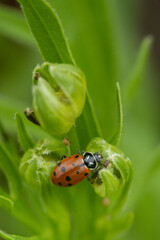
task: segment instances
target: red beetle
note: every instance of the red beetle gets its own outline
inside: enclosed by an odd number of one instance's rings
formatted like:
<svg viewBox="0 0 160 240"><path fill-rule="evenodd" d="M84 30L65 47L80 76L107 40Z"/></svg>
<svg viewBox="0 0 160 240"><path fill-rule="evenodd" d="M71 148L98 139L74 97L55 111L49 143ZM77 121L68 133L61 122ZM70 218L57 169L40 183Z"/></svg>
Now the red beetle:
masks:
<svg viewBox="0 0 160 240"><path fill-rule="evenodd" d="M63 156L62 159L57 165L54 169L52 173L51 179L53 183L54 184L62 187L66 187L78 184L80 182L88 176L90 172L90 170L94 170L97 169L98 165L98 161L99 163L102 159L102 156L98 153L93 154L89 152L84 152L83 156L79 154L76 154L69 157Z"/></svg>

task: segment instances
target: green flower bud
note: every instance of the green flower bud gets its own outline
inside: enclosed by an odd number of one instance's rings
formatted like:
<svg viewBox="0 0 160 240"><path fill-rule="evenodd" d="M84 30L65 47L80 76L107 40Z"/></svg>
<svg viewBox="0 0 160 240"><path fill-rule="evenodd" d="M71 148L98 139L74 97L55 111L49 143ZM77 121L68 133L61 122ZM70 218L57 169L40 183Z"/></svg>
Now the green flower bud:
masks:
<svg viewBox="0 0 160 240"><path fill-rule="evenodd" d="M114 146L109 144L104 140L100 138L95 138L90 141L90 142L85 150L93 153L98 152L100 152L103 157L103 158L102 162L98 165L100 165L99 169L98 174L93 173L90 178L90 182L92 183L95 190L97 194L98 194L102 197L107 197L112 200L116 196L117 201L119 201L119 204L122 203L129 189L132 178L132 168L130 160L124 156L124 154L118 149Z"/></svg>
<svg viewBox="0 0 160 240"><path fill-rule="evenodd" d="M21 160L19 169L21 174L27 183L31 186L36 189L40 192L42 186L50 183L51 179L51 174L53 170L53 169L57 163L57 161L60 161L62 155L64 154L69 155L69 148L64 145L62 141L56 140L43 139L33 148L35 149L29 149L24 155Z"/></svg>
<svg viewBox="0 0 160 240"><path fill-rule="evenodd" d="M57 64L45 63L41 66L39 66L34 70L33 83L33 107L35 115L38 121L44 130L53 135L61 135L67 133L75 123L76 118L80 116L84 106L86 93L86 84L85 77L82 71L78 67L68 64Z"/></svg>

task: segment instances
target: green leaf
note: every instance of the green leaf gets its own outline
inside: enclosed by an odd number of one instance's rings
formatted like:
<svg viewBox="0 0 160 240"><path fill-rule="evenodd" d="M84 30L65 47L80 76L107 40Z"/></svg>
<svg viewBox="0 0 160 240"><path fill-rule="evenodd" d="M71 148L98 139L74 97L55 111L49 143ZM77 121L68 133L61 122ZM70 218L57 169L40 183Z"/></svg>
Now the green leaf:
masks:
<svg viewBox="0 0 160 240"><path fill-rule="evenodd" d="M62 27L56 14L54 10L43 0L36 1L28 0L29 1L23 0L18 0L22 6L25 15L30 26L32 32L36 40L43 58L47 61L52 63L57 62L70 63L75 64L63 32ZM99 127L89 95L87 97L83 113L82 114L77 122L77 130L79 134L80 138L80 142L81 148L85 148L86 144L94 137L101 136L100 127ZM84 126L83 132L84 134L81 133L82 126ZM76 131L73 127L72 132Z"/></svg>
<svg viewBox="0 0 160 240"><path fill-rule="evenodd" d="M118 128L116 132L109 141L109 143L110 143L117 146L118 145L121 138L123 126L123 111L122 104L121 95L120 86L118 82L116 84L117 91L117 95L118 111Z"/></svg>
<svg viewBox="0 0 160 240"><path fill-rule="evenodd" d="M20 159L19 152L17 148L17 142L16 140L11 134L8 130L8 128L6 132L6 130L1 123L0 121L0 135L2 139L1 140L4 145L8 151L9 152L11 153L12 157L12 162L17 165L18 165Z"/></svg>
<svg viewBox="0 0 160 240"><path fill-rule="evenodd" d="M27 0L18 0L18 1L22 6L23 10L28 22L32 32L36 40L41 53L45 60L53 63L55 62L62 63L60 62L69 63L74 63L74 60L72 56L66 40L65 39L63 30L59 20L55 12L48 3L42 0L37 1Z"/></svg>
<svg viewBox="0 0 160 240"><path fill-rule="evenodd" d="M0 116L0 120L2 123L2 127L3 125L4 129L7 129L7 131L12 133L16 131L12 130L15 129L15 124L16 126L14 119L14 115L16 111L21 112L22 112L25 107L26 106L21 105L21 103L19 102L15 102L12 98L12 100L7 97L0 95L0 110L1 114Z"/></svg>
<svg viewBox="0 0 160 240"><path fill-rule="evenodd" d="M15 112L23 112L25 108L25 105L22 105L18 102L12 100L4 96L1 96L0 94L0 120L2 123L4 129L7 129L7 133L8 132L12 134L13 132L15 136L16 130L16 125L14 120L14 116ZM39 127L27 120L25 116L24 117L20 117L22 118L24 123L27 128L29 133L33 135L36 139L48 138L49 136L48 134L43 131Z"/></svg>
<svg viewBox="0 0 160 240"><path fill-rule="evenodd" d="M6 197L9 197L6 191L5 192L1 186L0 188L0 195L2 195Z"/></svg>
<svg viewBox="0 0 160 240"><path fill-rule="evenodd" d="M14 202L10 199L1 195L0 196L0 207L7 211L11 212L13 208Z"/></svg>
<svg viewBox="0 0 160 240"><path fill-rule="evenodd" d="M88 143L88 142L92 140L92 138L97 137L97 136L102 137L102 134L101 129L99 125L99 123L96 117L95 111L90 98L89 94L87 93L86 101L82 115L78 119L76 123L77 123L77 131L81 148L82 149L84 150L86 147Z"/></svg>
<svg viewBox="0 0 160 240"><path fill-rule="evenodd" d="M7 178L9 184L10 194L11 192L11 197L16 198L18 194L21 187L19 176L14 164L13 163L10 156L9 155L6 151L4 147L1 144L0 147L0 167L3 171Z"/></svg>
<svg viewBox="0 0 160 240"><path fill-rule="evenodd" d="M17 112L15 115L16 124L17 124L18 139L21 146L24 151L28 151L27 150L34 147L34 143L33 141L28 134L25 127L23 122L19 114Z"/></svg>
<svg viewBox="0 0 160 240"><path fill-rule="evenodd" d="M131 161L128 158L126 161L127 170L124 172L126 172L128 173L124 175L126 176L123 184L119 190L116 197L115 197L113 202L110 206L109 208L110 208L112 212L117 212L121 210L124 205L125 202L128 195L128 191L129 192L133 177L133 169Z"/></svg>
<svg viewBox="0 0 160 240"><path fill-rule="evenodd" d="M142 43L139 51L135 65L133 68L131 75L128 80L126 92L127 94L126 98L127 97L126 101L131 100L132 100L135 95L137 92L139 88L141 82L143 78L143 76L147 63L147 61L149 57L149 55L151 48L153 40L152 36L149 36L145 38Z"/></svg>
<svg viewBox="0 0 160 240"><path fill-rule="evenodd" d="M1 230L0 231L0 237L4 238L2 239L11 240L39 240L42 238L40 237L35 236L31 237L25 237L14 235L8 234Z"/></svg>
<svg viewBox="0 0 160 240"><path fill-rule="evenodd" d="M21 11L17 10L14 8L7 7L3 5L0 5L0 34L1 34L10 38L17 41L18 42L23 43L30 46L34 46L34 40L30 32L23 16L20 12Z"/></svg>
<svg viewBox="0 0 160 240"><path fill-rule="evenodd" d="M119 185L119 181L116 177L116 176L113 175L112 171L108 168L109 169L104 169L100 171L100 175L102 178L104 183L103 185L102 183L102 187L104 187L104 191L101 190L103 189L100 189L101 186L96 186L95 191L101 195L102 197L109 196L109 197L113 195L118 189ZM102 194L103 192L103 196Z"/></svg>

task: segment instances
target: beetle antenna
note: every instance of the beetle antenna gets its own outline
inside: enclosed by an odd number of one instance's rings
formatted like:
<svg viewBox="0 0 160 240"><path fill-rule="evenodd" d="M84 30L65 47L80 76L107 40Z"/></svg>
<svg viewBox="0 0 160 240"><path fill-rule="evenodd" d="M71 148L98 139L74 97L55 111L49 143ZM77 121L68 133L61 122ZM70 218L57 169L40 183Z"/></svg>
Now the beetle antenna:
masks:
<svg viewBox="0 0 160 240"><path fill-rule="evenodd" d="M80 154L81 154L80 150L77 150L77 153Z"/></svg>

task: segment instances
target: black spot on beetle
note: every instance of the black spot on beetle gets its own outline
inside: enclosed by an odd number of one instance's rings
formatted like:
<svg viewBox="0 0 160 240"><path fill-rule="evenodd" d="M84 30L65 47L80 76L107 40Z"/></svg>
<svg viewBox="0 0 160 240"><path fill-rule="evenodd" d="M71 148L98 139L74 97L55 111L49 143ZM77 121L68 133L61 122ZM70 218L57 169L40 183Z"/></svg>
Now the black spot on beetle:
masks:
<svg viewBox="0 0 160 240"><path fill-rule="evenodd" d="M61 164L61 163L60 161L58 164L58 168Z"/></svg>
<svg viewBox="0 0 160 240"><path fill-rule="evenodd" d="M63 166L61 169L61 172L65 172L66 170L67 169Z"/></svg>
<svg viewBox="0 0 160 240"><path fill-rule="evenodd" d="M85 163L83 163L79 166L81 167L85 165Z"/></svg>
<svg viewBox="0 0 160 240"><path fill-rule="evenodd" d="M61 186L62 186L62 183L60 182L57 183Z"/></svg>
<svg viewBox="0 0 160 240"><path fill-rule="evenodd" d="M79 174L79 171L76 171L77 174Z"/></svg>
<svg viewBox="0 0 160 240"><path fill-rule="evenodd" d="M76 155L75 158L78 158L79 156L80 155Z"/></svg>
<svg viewBox="0 0 160 240"><path fill-rule="evenodd" d="M72 166L76 166L73 162L72 165Z"/></svg>
<svg viewBox="0 0 160 240"><path fill-rule="evenodd" d="M70 184L69 182L68 186L72 186L71 182Z"/></svg>
<svg viewBox="0 0 160 240"><path fill-rule="evenodd" d="M54 176L56 176L56 172L54 171L53 175L54 173Z"/></svg>
<svg viewBox="0 0 160 240"><path fill-rule="evenodd" d="M71 179L68 175L66 178L66 181L71 181Z"/></svg>
<svg viewBox="0 0 160 240"><path fill-rule="evenodd" d="M87 172L83 175L87 176L89 174Z"/></svg>

